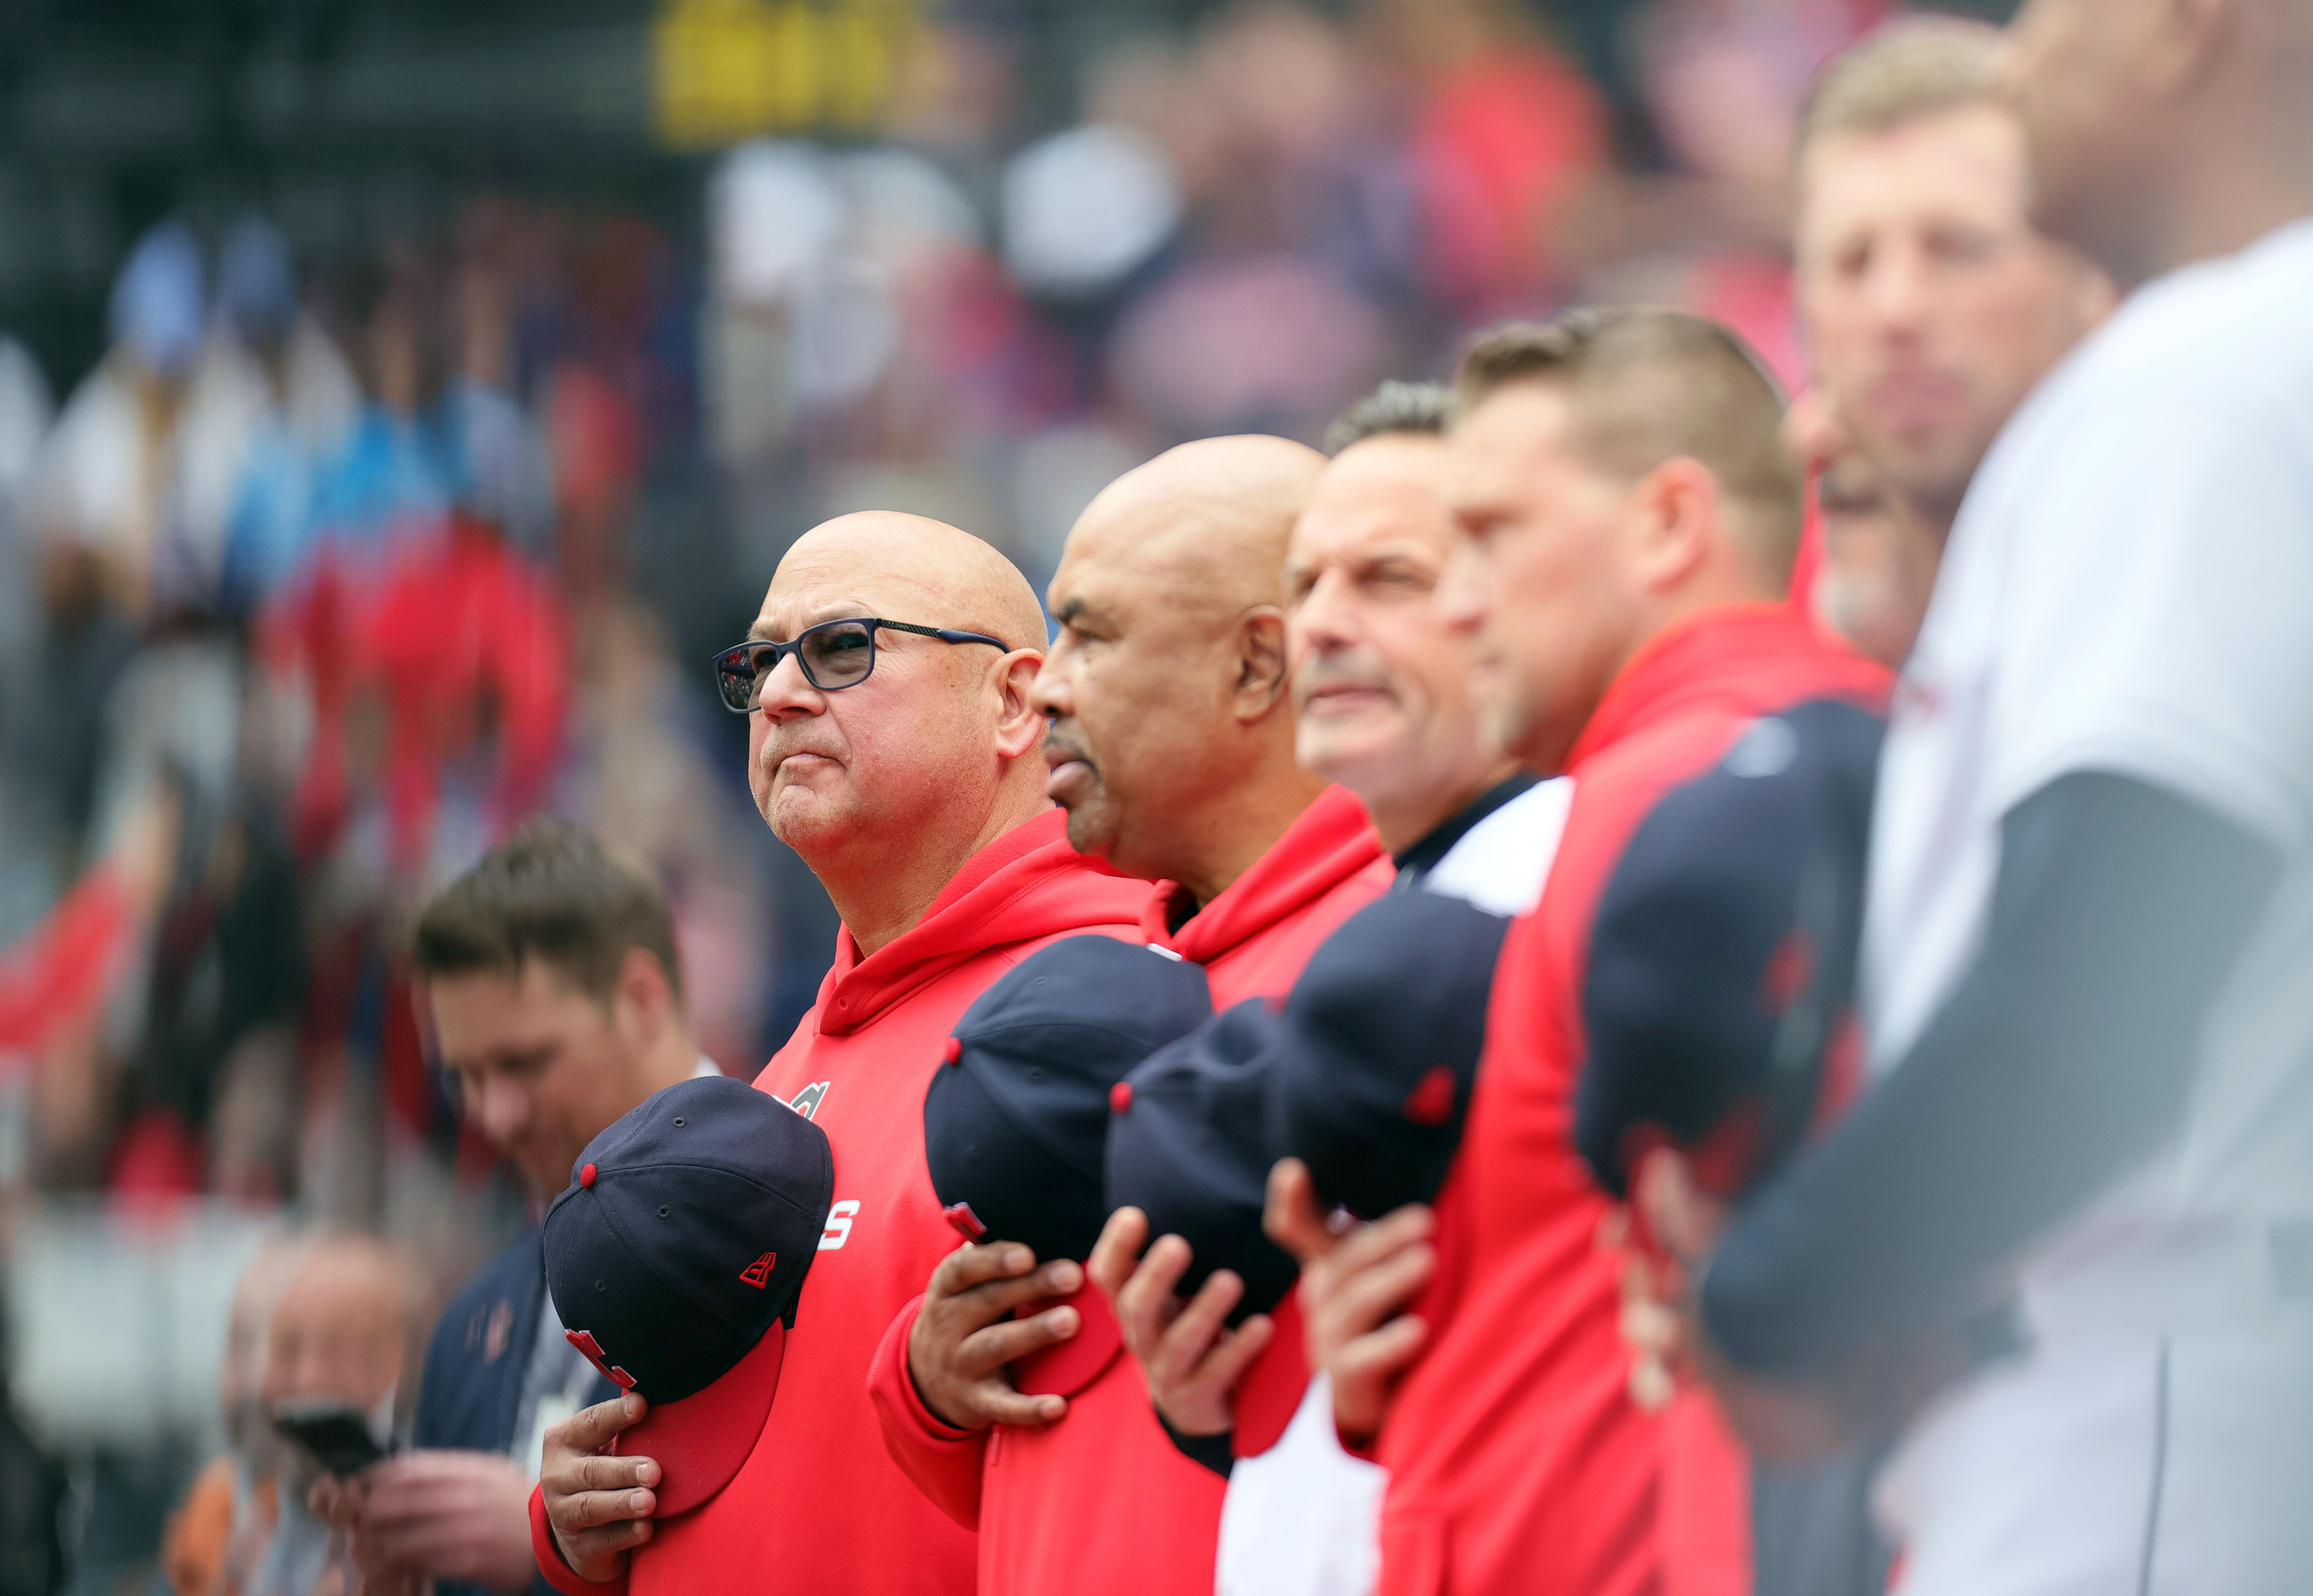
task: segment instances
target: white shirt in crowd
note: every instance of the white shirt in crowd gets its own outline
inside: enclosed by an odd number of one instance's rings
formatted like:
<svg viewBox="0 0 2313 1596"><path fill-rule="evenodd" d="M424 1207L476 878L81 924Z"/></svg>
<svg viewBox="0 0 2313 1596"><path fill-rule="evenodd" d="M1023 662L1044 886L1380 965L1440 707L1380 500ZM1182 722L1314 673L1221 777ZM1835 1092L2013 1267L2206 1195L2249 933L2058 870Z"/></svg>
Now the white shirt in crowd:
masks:
<svg viewBox="0 0 2313 1596"><path fill-rule="evenodd" d="M2151 1590L2244 1593L2303 1587L2302 1550L2281 1545L2313 1499L2313 1308L2285 1291L2273 1246L2275 1227L2313 1223L2313 219L2226 259L2193 266L2143 288L2019 408L1977 476L1955 529L1930 609L1897 697L1877 797L1865 945L1865 992L1874 1067L1891 1068L1953 988L1982 939L2006 811L2069 772L2122 774L2184 795L2263 840L2282 860L2274 896L2207 1023L2185 1111L2158 1155L2025 1259L2017 1283L2032 1352L1985 1372L1930 1409L1881 1483L1881 1506L1909 1552L1904 1596Z"/></svg>

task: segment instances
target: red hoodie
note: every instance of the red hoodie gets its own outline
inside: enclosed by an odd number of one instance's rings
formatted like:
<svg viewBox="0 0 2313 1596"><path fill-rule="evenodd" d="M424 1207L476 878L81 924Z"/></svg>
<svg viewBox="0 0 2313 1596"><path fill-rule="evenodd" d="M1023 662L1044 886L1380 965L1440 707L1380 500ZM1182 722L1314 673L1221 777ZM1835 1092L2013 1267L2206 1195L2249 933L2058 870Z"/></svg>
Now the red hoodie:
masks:
<svg viewBox="0 0 2313 1596"><path fill-rule="evenodd" d="M1002 1426L971 1434L945 1426L926 1410L906 1370L906 1345L920 1298L890 1324L868 1381L892 1458L957 1523L979 1529L981 1596L1068 1596L1095 1590L1106 1596L1177 1596L1212 1589L1224 1480L1183 1457L1165 1436L1096 1287L1077 1297L1086 1320L1078 1339L1100 1346L1086 1381L1068 1391L1070 1409L1057 1425L1037 1430ZM1315 948L1350 915L1386 890L1394 873L1358 799L1332 786L1245 873L1173 934L1169 916L1186 903L1176 883L1164 883L1145 908L1141 934L1205 965L1217 1009L1254 996L1284 995Z"/></svg>
<svg viewBox="0 0 2313 1596"><path fill-rule="evenodd" d="M1547 1591L1564 1596L1640 1596L1745 1585L1742 1454L1716 1442L1710 1415L1682 1402L1668 1426L1628 1399L1628 1355L1619 1335L1616 1259L1596 1241L1610 1201L1592 1181L1573 1144L1574 1092L1585 1050L1579 1008L1592 916L1627 842L1667 791L1711 767L1754 718L1809 700L1838 697L1876 707L1885 697L1886 674L1781 605L1723 609L1699 617L1651 641L1612 684L1568 760L1575 792L1552 872L1535 911L1514 923L1501 952L1489 1011L1488 1040L1458 1159L1438 1206L1438 1276L1419 1308L1433 1327L1430 1347L1400 1387L1378 1441L1378 1459L1391 1472L1383 1515L1380 1596L1468 1596Z"/></svg>
<svg viewBox="0 0 2313 1596"><path fill-rule="evenodd" d="M754 1452L726 1489L697 1511L663 1522L618 1587L577 1582L546 1544L535 1548L559 1589L593 1593L629 1586L633 1596L681 1596L755 1590L784 1595L966 1596L974 1589L974 1539L912 1487L887 1454L862 1389L880 1336L957 1241L932 1190L923 1148L922 1102L946 1037L969 1004L1008 968L1049 942L1086 932L1130 937L1149 886L1113 874L1067 846L1063 815L1053 810L988 845L961 870L917 926L864 960L845 930L814 1007L753 1083L812 1118L831 1137L836 1197L788 1338L778 1395Z"/></svg>
<svg viewBox="0 0 2313 1596"><path fill-rule="evenodd" d="M1389 890L1395 873L1359 800L1344 787L1330 785L1253 866L1174 931L1174 919L1190 907L1186 890L1175 882L1164 882L1143 908L1142 929L1148 941L1205 966L1217 1012L1250 997L1283 995L1317 947L1355 911Z"/></svg>

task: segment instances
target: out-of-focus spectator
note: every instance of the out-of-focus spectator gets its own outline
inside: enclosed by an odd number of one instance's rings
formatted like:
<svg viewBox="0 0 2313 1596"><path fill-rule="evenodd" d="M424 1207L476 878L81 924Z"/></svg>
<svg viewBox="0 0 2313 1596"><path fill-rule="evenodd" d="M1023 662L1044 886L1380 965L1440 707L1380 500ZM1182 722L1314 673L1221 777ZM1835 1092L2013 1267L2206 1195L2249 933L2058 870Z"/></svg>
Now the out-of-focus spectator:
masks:
<svg viewBox="0 0 2313 1596"><path fill-rule="evenodd" d="M750 843L755 817L737 787L720 777L705 756L696 719L703 713L666 651L663 628L648 609L629 601L606 613L585 642L581 666L583 714L574 716L577 742L570 766L569 811L581 819L616 855L644 864L664 890L673 918L682 963L684 1004L695 1039L708 1057L750 1059L757 1049L767 994L761 989L767 956L780 958L784 941L769 924L771 894Z"/></svg>
<svg viewBox="0 0 2313 1596"><path fill-rule="evenodd" d="M20 772L22 731L36 710L39 662L44 628L38 552L30 531L28 494L33 466L52 420L53 403L44 376L23 346L0 334L0 941L21 928L29 914L36 913L47 883L23 853L31 840L18 811L24 799L17 789L29 772Z"/></svg>
<svg viewBox="0 0 2313 1596"><path fill-rule="evenodd" d="M218 313L187 396L180 445L185 461L184 539L189 583L211 606L238 611L283 576L309 511L315 466L340 447L358 412L360 395L351 369L314 318L303 310L286 247L272 227L252 215L235 224L222 241L218 276Z"/></svg>
<svg viewBox="0 0 2313 1596"><path fill-rule="evenodd" d="M304 1249L271 1317L259 1398L268 1416L292 1402L324 1399L343 1404L366 1416L373 1436L383 1444L395 1434L399 1410L407 1407L405 1381L418 1299L409 1262L400 1251L369 1236L339 1232L317 1237ZM362 1588L341 1537L306 1511L306 1497L321 1476L315 1462L292 1445L279 1451L277 1526L247 1596L344 1596Z"/></svg>
<svg viewBox="0 0 2313 1596"><path fill-rule="evenodd" d="M698 1052L684 1014L683 973L666 904L648 882L611 860L590 835L564 822L539 822L503 846L429 905L417 929L416 959L444 1062L459 1082L467 1114L542 1200L563 1188L586 1144L655 1091L716 1068ZM426 1578L441 1596L473 1591L550 1591L534 1568L527 1510L546 1429L616 1391L567 1340L546 1290L540 1231L529 1228L451 1302L432 1341L416 1413L415 1450L377 1466L350 1489L322 1491L315 1505L352 1530L355 1556L380 1590Z"/></svg>
<svg viewBox="0 0 2313 1596"><path fill-rule="evenodd" d="M185 468L179 433L188 389L206 327L205 271L198 241L184 223L171 220L145 233L123 267L115 285L109 313L115 347L68 400L36 469L31 520L42 539L86 554L98 563L107 600L133 623L141 623L154 602L156 580L172 587L182 557Z"/></svg>
<svg viewBox="0 0 2313 1596"><path fill-rule="evenodd" d="M1555 283L1560 267L1552 249L1562 211L1596 171L1606 152L1606 125L1597 91L1558 54L1520 32L1506 8L1482 0L1448 0L1445 4L1380 0L1370 8L1378 41L1393 58L1409 63L1420 84L1421 103L1408 138L1407 154L1419 204L1420 271L1430 290L1455 306L1464 325L1531 303Z"/></svg>
<svg viewBox="0 0 2313 1596"><path fill-rule="evenodd" d="M169 1525L163 1545L163 1570L173 1596L241 1596L264 1554L278 1519L278 1471L283 1446L268 1420L263 1391L273 1314L303 1262L304 1239L286 1235L263 1246L244 1270L233 1300L219 1390L228 1447L203 1469Z"/></svg>

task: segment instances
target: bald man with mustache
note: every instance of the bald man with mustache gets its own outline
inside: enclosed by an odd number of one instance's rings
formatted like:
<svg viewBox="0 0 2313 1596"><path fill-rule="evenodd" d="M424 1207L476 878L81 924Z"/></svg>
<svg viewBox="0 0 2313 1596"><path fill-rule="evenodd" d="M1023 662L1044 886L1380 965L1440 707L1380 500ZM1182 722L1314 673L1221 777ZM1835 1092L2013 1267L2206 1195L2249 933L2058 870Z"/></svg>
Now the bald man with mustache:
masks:
<svg viewBox="0 0 2313 1596"><path fill-rule="evenodd" d="M1393 871L1359 801L1297 764L1285 621L1286 544L1325 463L1316 452L1280 438L1243 435L1185 443L1121 478L1100 494L1074 527L1048 595L1060 630L1029 699L1048 718L1046 791L1067 811L1069 841L1126 875L1160 883L1139 929L1145 941L1204 967L1215 1007L1284 993L1317 944L1348 916L1387 890ZM1086 1589L1138 1596L1211 1588L1223 1479L1183 1457L1165 1437L1133 1358L1113 1355L1093 1381L1068 1395L1016 1390L1007 1372L1012 1362L1065 1340L1121 1337L1104 1297L1086 1289L1082 1258L1042 1258L1007 1238L991 1237L944 1260L879 1355L871 1385L894 1457L927 1493L981 1533L981 1590L992 1596L1051 1596ZM1271 1332L1262 1318L1243 1346L1253 1349Z"/></svg>
<svg viewBox="0 0 2313 1596"><path fill-rule="evenodd" d="M832 966L814 1007L754 1083L822 1127L834 1149L835 1198L787 1339L778 1393L751 1457L726 1489L695 1511L655 1522L656 1460L602 1454L645 1406L636 1396L585 1410L550 1435L541 1487L541 1568L565 1592L966 1592L974 1589L975 1539L912 1488L887 1455L862 1387L880 1337L955 1242L931 1188L922 1142L922 1099L949 1030L1002 970L1052 940L1089 932L1132 935L1150 889L1102 870L1067 845L1063 818L1045 794L1041 716L1029 694L1043 656L1043 617L1025 580L996 549L953 526L879 512L840 517L805 534L780 562L749 639L716 662L726 705L750 716L750 784L760 811L826 886L842 920Z"/></svg>

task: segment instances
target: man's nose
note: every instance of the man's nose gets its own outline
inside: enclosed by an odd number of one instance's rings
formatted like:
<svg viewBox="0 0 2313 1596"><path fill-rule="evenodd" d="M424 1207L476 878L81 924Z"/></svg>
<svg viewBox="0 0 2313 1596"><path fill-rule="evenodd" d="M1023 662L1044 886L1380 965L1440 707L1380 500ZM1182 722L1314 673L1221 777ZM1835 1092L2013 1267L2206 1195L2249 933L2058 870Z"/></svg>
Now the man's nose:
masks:
<svg viewBox="0 0 2313 1596"><path fill-rule="evenodd" d="M799 655L792 652L781 654L771 671L758 679L756 708L775 723L804 715L820 713L825 708L825 696L810 682L801 668Z"/></svg>
<svg viewBox="0 0 2313 1596"><path fill-rule="evenodd" d="M529 1094L511 1083L490 1080L479 1088L476 1116L485 1138L503 1150L526 1129L530 1116Z"/></svg>
<svg viewBox="0 0 2313 1596"><path fill-rule="evenodd" d="M1359 635L1352 605L1347 601L1346 583L1336 573L1329 572L1320 575L1302 599L1293 615L1306 646L1319 652L1331 652L1357 642Z"/></svg>
<svg viewBox="0 0 2313 1596"><path fill-rule="evenodd" d="M1432 596L1433 610L1441 625L1453 635L1466 636L1478 631L1486 616L1486 599L1482 564L1473 547L1465 541L1448 557Z"/></svg>
<svg viewBox="0 0 2313 1596"><path fill-rule="evenodd" d="M1925 313L1930 300L1924 252L1915 241L1891 243L1878 254L1863 287L1866 304L1883 332L1908 332L1915 329Z"/></svg>
<svg viewBox="0 0 2313 1596"><path fill-rule="evenodd" d="M1033 712L1051 720L1065 717L1073 712L1072 692L1068 682L1066 666L1059 660L1057 645L1052 654L1045 658L1030 687L1028 696L1029 706Z"/></svg>

